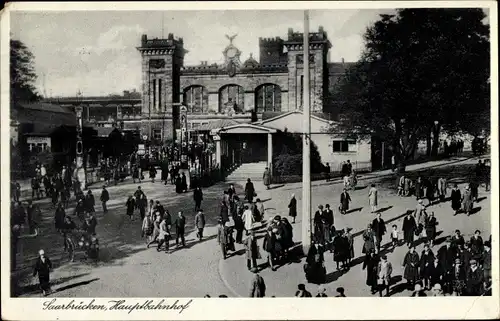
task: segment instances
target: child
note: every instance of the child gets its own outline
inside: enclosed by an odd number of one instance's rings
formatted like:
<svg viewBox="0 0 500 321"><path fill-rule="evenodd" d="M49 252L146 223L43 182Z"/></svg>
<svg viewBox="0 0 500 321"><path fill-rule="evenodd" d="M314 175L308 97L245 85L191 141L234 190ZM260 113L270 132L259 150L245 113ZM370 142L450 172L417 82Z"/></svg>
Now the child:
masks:
<svg viewBox="0 0 500 321"><path fill-rule="evenodd" d="M391 238L393 250L399 245L399 231L397 229L397 225L393 224L395 225L392 225Z"/></svg>

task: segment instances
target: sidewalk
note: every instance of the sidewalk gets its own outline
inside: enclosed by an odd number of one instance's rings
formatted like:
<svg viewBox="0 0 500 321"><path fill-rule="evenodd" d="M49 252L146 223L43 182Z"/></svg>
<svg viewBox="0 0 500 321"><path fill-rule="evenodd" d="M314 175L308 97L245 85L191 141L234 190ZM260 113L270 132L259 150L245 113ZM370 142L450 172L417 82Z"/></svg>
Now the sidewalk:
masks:
<svg viewBox="0 0 500 321"><path fill-rule="evenodd" d="M335 225L338 229L350 227L355 238L354 244L355 258L349 272L343 274L336 271L336 265L333 261L333 255L329 252L325 253L325 265L327 272L327 280L325 286L328 296L336 296L335 289L340 286L345 287L347 296L371 296L369 288L365 285L366 271L362 271L363 256L361 252L362 244L361 234L367 225L375 217L370 212L367 202L367 189L360 190L351 192L352 203L351 207L354 211L346 215L340 215L336 209L336 200L342 189L341 184L332 184L325 188L314 188L312 203L314 208L319 204L334 204ZM489 198L474 206L480 207L478 213L469 217L464 215L452 216L449 203L444 203L432 206L429 210L435 212L443 238L452 233L456 228L460 229L467 238L472 234L476 228L482 231L485 238L489 237L490 229L490 208L489 199L490 193L481 188L479 193L480 198L485 196ZM307 283L303 269L305 257L293 263L287 263L274 272L267 268L264 259L258 260L260 275L264 278L267 287L266 296L288 297L293 296L299 283L305 283L307 288L315 296L318 286ZM253 274L247 270L243 245L236 244L236 250L238 254L227 259L219 261L219 272L224 283L230 290L233 295L239 297L248 297L250 284ZM386 222L389 231L394 223L401 230L403 216L407 210L414 209L415 203L414 198L401 198L394 195L393 191L379 185L379 208L383 209L382 217ZM280 188L268 190L259 181L256 187L259 198L263 199L266 210L265 217L269 218L277 215L288 216L287 206L292 188L287 184L286 189ZM401 263L408 249L404 246L398 248L393 252L386 252L389 260L393 265L393 292L390 296L408 296L410 292L404 291L403 284ZM469 165L475 164L476 159L462 159L451 161L440 161L408 166L407 172L462 163ZM294 241L298 243L301 239L302 230L301 221L301 199L300 184L298 184L296 193L298 213L296 224L293 224ZM361 179L375 179L394 174L390 170L366 175ZM266 253L262 249L262 238L258 238L258 243L263 259ZM420 255L422 245L416 250ZM388 234L382 243L388 242ZM436 245L434 252L440 247Z"/></svg>

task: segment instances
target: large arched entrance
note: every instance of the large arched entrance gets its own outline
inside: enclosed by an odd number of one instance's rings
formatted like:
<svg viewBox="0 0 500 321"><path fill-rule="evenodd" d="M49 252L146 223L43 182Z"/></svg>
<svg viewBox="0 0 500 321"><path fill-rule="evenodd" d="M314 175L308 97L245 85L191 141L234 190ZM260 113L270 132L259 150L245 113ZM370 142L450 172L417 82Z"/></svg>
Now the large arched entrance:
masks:
<svg viewBox="0 0 500 321"><path fill-rule="evenodd" d="M184 89L183 96L184 102L188 108L188 112L195 114L208 113L208 90L204 86L198 85L193 85Z"/></svg>

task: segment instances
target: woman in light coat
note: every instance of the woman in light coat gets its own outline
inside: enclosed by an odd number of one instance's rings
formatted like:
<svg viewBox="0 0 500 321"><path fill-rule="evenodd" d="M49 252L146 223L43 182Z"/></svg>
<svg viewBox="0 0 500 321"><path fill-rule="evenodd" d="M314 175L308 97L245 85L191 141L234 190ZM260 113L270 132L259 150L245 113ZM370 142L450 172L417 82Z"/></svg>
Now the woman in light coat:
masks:
<svg viewBox="0 0 500 321"><path fill-rule="evenodd" d="M375 189L375 184L372 184L370 188L368 198L369 196L369 203L371 207L371 213L373 213L377 211L378 201L378 192L376 188Z"/></svg>
<svg viewBox="0 0 500 321"><path fill-rule="evenodd" d="M254 222L254 217L251 209L246 205L245 204L244 211L242 217L242 219L244 223L245 230L247 231L247 235L249 234L252 229Z"/></svg>
<svg viewBox="0 0 500 321"><path fill-rule="evenodd" d="M438 195L440 201L444 201L445 197L446 199L447 189L447 181L445 178L441 177L442 178L439 178L437 183Z"/></svg>

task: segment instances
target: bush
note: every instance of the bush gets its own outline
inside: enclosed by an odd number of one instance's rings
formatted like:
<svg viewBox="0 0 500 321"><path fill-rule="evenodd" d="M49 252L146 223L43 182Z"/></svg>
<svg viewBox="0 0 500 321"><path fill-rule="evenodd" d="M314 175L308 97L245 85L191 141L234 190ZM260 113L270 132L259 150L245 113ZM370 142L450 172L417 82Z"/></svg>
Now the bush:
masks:
<svg viewBox="0 0 500 321"><path fill-rule="evenodd" d="M302 175L302 138L300 134L291 133L285 132L277 132L273 141L274 142L273 151L274 176L279 176ZM324 173L324 166L321 161L321 158L316 145L311 141L310 149L311 169L311 173Z"/></svg>

